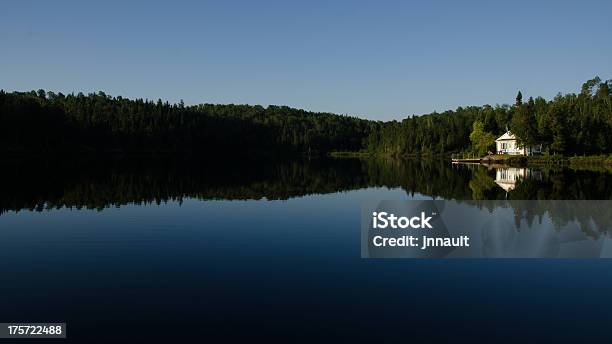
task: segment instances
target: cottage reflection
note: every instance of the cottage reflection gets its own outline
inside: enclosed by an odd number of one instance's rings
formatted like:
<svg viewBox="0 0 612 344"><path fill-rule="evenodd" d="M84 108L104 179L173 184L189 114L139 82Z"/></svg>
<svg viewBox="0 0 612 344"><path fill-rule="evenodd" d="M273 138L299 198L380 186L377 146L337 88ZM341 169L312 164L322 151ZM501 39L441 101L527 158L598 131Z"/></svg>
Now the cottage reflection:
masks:
<svg viewBox="0 0 612 344"><path fill-rule="evenodd" d="M541 171L535 171L528 168L509 167L505 168L500 168L496 169L496 176L495 183L507 192L511 191L515 188L518 181L525 179L529 179L542 180L542 176Z"/></svg>

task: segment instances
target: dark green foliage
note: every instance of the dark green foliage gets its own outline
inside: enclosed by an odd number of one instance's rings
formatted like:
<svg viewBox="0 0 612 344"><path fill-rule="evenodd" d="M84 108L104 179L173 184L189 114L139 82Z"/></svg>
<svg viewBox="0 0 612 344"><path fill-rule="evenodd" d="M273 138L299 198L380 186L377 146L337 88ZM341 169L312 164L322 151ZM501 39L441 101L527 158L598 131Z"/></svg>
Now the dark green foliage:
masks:
<svg viewBox="0 0 612 344"><path fill-rule="evenodd" d="M453 111L447 111L441 114L435 113L410 117L401 122L394 121L380 124L380 130L374 133L367 141L369 150L374 153L393 155L424 155L465 151L470 147L470 135L474 121L483 123L485 132L490 132L498 136L510 128L520 141L526 144L543 143L544 149L552 153L562 153L568 155L586 155L612 153L612 81L603 82L597 77L583 84L581 94L558 95L551 102L539 97L523 103L521 91L517 94L515 104L511 106L506 105L493 107L489 105L465 107L460 107Z"/></svg>
<svg viewBox="0 0 612 344"><path fill-rule="evenodd" d="M519 144L526 146L532 146L540 142L538 133L537 122L535 114L535 101L530 97L527 104L522 104L517 101L512 118L510 129L515 135Z"/></svg>
<svg viewBox="0 0 612 344"><path fill-rule="evenodd" d="M382 123L380 131L368 140L368 150L378 154L382 154L402 156L413 155L428 155L462 151L470 147L470 134L473 130L473 123L477 120L483 123L485 132L498 133L503 132L508 123L509 111L509 106L500 106L492 107L487 105L480 107L460 107L453 111L447 111L443 113L435 113L419 116L412 116L400 122L392 122Z"/></svg>
<svg viewBox="0 0 612 344"><path fill-rule="evenodd" d="M317 113L280 106L219 105L205 104L186 106L182 103L171 105L160 100L156 102L141 99L131 100L120 97L111 97L102 92L95 94L64 95L41 91L25 93L0 93L0 143L3 150L46 152L51 151L162 152L191 152L251 154L314 153L336 150L352 151L360 149L373 126L371 122L357 118L326 113Z"/></svg>
<svg viewBox="0 0 612 344"><path fill-rule="evenodd" d="M334 151L364 151L376 155L408 156L413 155L431 155L464 151L470 148L470 135L475 121L482 123L484 132L500 135L510 128L524 144L543 143L546 151L568 155L607 154L612 152L612 81L602 81L597 77L583 84L580 94L559 95L549 102L539 97L524 103L520 91L514 105L478 106L460 107L455 110L409 117L401 121L379 122L325 113L317 113L280 106L221 105L205 104L185 106L183 102L176 104L109 96L104 93L68 95L41 90L24 93L7 93L0 91L0 149L4 151L31 152L65 151L146 152L177 152L260 155L295 154L319 154Z"/></svg>

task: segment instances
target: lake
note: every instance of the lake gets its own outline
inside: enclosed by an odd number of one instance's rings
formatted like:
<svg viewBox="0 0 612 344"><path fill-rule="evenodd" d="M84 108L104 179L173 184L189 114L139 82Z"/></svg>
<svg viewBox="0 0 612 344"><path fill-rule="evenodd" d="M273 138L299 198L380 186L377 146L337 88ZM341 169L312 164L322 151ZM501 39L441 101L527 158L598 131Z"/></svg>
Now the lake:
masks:
<svg viewBox="0 0 612 344"><path fill-rule="evenodd" d="M157 158L135 157L93 159L81 158L51 160L37 159L5 160L0 165L0 322L66 322L69 341L96 342L197 339L222 341L271 338L292 341L407 341L421 337L452 340L487 339L525 340L552 335L575 341L606 334L611 317L612 264L609 260L487 259L360 259L360 210L363 202L377 200L435 199L462 200L608 200L612 199L612 174L604 169L486 167L478 165L453 165L447 160L336 159L256 160L218 161L199 158Z"/></svg>

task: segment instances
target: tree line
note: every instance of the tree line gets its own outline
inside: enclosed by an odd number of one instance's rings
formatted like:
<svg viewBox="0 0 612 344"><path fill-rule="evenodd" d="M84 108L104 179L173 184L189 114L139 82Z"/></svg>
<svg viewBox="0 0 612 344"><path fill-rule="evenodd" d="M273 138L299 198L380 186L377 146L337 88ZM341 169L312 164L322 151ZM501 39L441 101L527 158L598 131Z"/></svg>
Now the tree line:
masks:
<svg viewBox="0 0 612 344"><path fill-rule="evenodd" d="M605 154L612 152L612 82L595 77L583 84L579 94L559 95L548 101L541 97L524 100L520 91L513 105L492 105L460 107L455 110L409 117L401 121L380 122L327 113L312 112L283 106L220 105L206 104L187 106L181 101L176 105L167 102L109 96L103 92L87 94L65 94L43 91L0 93L0 148L5 151L29 152L66 151L229 153L250 155L307 154L322 154L333 151L365 151L375 155L405 156L410 155L426 155L466 151L482 154L491 149L497 136L510 129L524 145L542 143L548 153L572 155Z"/></svg>
<svg viewBox="0 0 612 344"><path fill-rule="evenodd" d="M0 90L0 143L3 150L24 151L95 151L118 152L184 152L274 154L319 153L334 150L356 151L362 148L363 138L368 136L373 127L373 122L353 117L324 113L311 112L282 106L219 105L205 104L186 106L182 101L177 104L139 99L132 100L121 97L112 97L102 92L87 94L66 94L40 91L6 93Z"/></svg>
<svg viewBox="0 0 612 344"><path fill-rule="evenodd" d="M515 134L520 144L526 145L543 144L545 151L552 154L578 155L607 154L612 152L612 80L602 81L598 76L583 84L579 94L559 94L549 101L541 97L531 98L524 102L520 90L513 105L480 106L460 107L456 110L409 117L400 122L393 121L382 124L379 130L372 133L367 140L367 149L374 153L396 155L423 155L465 151L469 150L477 154L484 154L493 149L495 138L509 130Z"/></svg>

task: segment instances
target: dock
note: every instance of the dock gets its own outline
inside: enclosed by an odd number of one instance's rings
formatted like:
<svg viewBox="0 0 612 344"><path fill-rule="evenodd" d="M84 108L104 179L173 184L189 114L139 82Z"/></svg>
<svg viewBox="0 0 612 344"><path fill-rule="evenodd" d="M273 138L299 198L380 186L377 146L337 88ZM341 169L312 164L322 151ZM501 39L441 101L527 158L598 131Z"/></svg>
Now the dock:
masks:
<svg viewBox="0 0 612 344"><path fill-rule="evenodd" d="M490 154L482 157L468 156L461 156L456 155L451 157L452 164L484 164L489 165L493 164L516 165L527 165L527 158L522 155L513 155L502 154L493 155L495 154Z"/></svg>
<svg viewBox="0 0 612 344"><path fill-rule="evenodd" d="M486 156L484 157L476 156L471 154L467 154L463 155L464 154L453 154L452 153L451 158L452 163L481 163L481 162L484 158L488 158Z"/></svg>
<svg viewBox="0 0 612 344"><path fill-rule="evenodd" d="M482 159L480 158L452 158L452 163L480 163Z"/></svg>

